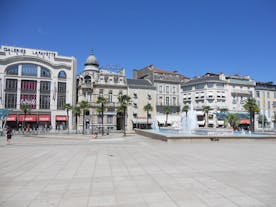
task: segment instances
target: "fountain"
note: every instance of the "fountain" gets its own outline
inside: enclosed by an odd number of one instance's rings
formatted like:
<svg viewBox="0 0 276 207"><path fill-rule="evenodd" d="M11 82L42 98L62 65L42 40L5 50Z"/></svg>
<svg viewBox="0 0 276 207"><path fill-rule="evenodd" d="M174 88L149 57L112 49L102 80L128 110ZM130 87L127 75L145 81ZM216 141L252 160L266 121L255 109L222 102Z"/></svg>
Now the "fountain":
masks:
<svg viewBox="0 0 276 207"><path fill-rule="evenodd" d="M181 116L180 130L184 133L188 134L192 134L194 131L194 130L198 128L197 117L196 111L192 109L194 108L191 105L191 109L186 113L183 112Z"/></svg>
<svg viewBox="0 0 276 207"><path fill-rule="evenodd" d="M151 127L153 131L154 130L155 132L159 132L159 128L158 121L155 119L152 123Z"/></svg>
<svg viewBox="0 0 276 207"><path fill-rule="evenodd" d="M180 116L180 120L171 127L163 127L159 128L158 121L155 119L151 125L152 129L150 130L136 130L136 133L153 138L160 139L166 141L170 139L212 139L216 138L217 139L221 138L225 139L240 138L246 139L251 138L249 139L256 138L254 139L261 138L276 138L275 134L271 133L270 134L266 133L253 133L249 131L245 132L244 130L237 132L230 128L200 128L198 127L196 111L191 107L187 113L182 113Z"/></svg>

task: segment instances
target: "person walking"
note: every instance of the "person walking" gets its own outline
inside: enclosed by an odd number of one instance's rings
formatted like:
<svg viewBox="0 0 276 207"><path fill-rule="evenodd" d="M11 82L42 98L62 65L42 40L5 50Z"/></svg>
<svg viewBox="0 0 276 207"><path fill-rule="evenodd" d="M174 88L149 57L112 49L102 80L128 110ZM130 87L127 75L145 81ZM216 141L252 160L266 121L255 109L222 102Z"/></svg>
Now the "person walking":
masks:
<svg viewBox="0 0 276 207"><path fill-rule="evenodd" d="M7 144L11 144L12 133L12 129L8 126L6 130Z"/></svg>

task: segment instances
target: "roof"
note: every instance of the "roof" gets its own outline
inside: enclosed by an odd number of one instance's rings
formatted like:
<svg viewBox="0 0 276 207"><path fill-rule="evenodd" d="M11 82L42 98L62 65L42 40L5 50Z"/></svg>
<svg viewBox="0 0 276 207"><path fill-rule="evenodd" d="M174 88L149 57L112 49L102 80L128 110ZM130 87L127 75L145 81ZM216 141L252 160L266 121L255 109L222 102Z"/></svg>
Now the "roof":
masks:
<svg viewBox="0 0 276 207"><path fill-rule="evenodd" d="M127 83L128 87L133 88L142 88L155 89L155 88L151 83L149 80L145 79L127 79Z"/></svg>

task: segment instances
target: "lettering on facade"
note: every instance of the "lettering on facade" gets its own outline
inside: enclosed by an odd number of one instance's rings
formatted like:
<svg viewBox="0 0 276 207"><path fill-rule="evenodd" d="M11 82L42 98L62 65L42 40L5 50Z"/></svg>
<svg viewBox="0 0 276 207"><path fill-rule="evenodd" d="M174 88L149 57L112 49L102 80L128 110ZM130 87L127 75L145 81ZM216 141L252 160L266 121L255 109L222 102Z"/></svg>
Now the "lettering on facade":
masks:
<svg viewBox="0 0 276 207"><path fill-rule="evenodd" d="M56 52L47 51L39 50L32 50L23 48L7 47L3 47L5 53L6 52L7 52L14 55L27 55L38 56L44 58L44 57L51 58L56 56Z"/></svg>

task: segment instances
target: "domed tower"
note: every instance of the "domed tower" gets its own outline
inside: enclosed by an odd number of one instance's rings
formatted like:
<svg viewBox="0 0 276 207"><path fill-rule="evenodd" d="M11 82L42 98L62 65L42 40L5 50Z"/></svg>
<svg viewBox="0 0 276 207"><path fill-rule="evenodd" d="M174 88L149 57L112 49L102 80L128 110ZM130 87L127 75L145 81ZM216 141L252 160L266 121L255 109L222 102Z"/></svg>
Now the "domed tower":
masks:
<svg viewBox="0 0 276 207"><path fill-rule="evenodd" d="M92 49L91 52L89 56L86 61L85 65L84 72L86 71L90 71L94 72L97 71L98 73L99 69L99 64L97 59L94 55L94 51Z"/></svg>

